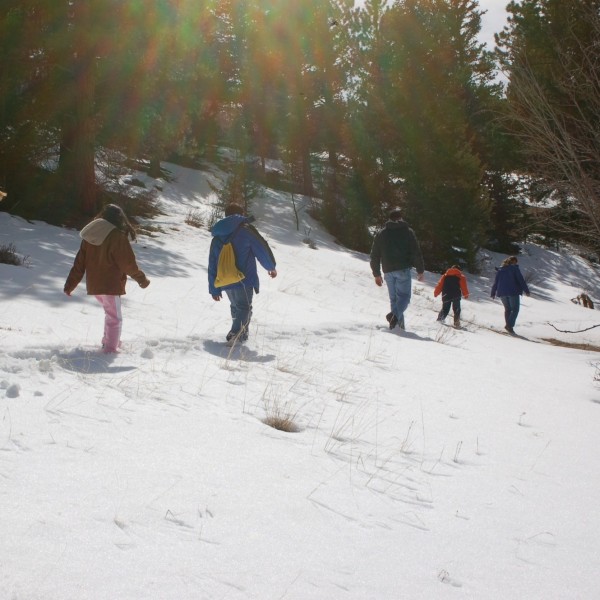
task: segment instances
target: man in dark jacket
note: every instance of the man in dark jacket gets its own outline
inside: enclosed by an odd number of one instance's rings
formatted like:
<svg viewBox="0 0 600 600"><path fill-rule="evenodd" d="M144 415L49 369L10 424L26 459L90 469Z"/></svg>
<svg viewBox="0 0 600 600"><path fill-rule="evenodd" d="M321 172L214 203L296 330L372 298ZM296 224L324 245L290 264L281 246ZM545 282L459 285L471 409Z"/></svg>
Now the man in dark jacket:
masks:
<svg viewBox="0 0 600 600"><path fill-rule="evenodd" d="M275 278L277 275L275 258L267 242L251 224L253 218L245 217L243 207L231 203L225 209L225 218L217 222L211 230L213 237L210 248L208 272L209 292L215 301L220 301L224 290L227 295L231 306L232 326L226 338L229 343L247 340L252 311L253 292L259 293L259 282L256 260L267 270L270 277ZM233 246L237 268L245 276L242 281L217 288L215 284L219 255L223 245L230 242Z"/></svg>
<svg viewBox="0 0 600 600"><path fill-rule="evenodd" d="M402 218L401 208L394 208L389 215L389 220L381 231L375 236L370 256L370 264L376 285L383 286L381 271L383 270L385 281L387 285L390 299L391 311L386 317L392 330L396 325L405 330L404 313L410 302L411 296L411 268L415 266L417 273L417 279L422 282L424 271L424 264L419 244L413 231Z"/></svg>

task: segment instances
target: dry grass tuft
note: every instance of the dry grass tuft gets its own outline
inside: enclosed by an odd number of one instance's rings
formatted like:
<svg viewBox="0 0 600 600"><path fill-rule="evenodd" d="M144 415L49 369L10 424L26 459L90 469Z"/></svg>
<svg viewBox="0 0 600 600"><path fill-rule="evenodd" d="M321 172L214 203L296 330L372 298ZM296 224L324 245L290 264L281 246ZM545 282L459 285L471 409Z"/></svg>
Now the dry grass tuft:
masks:
<svg viewBox="0 0 600 600"><path fill-rule="evenodd" d="M301 429L294 421L292 416L275 416L271 415L263 419L263 423L273 428L284 432L295 433L300 431Z"/></svg>
<svg viewBox="0 0 600 600"><path fill-rule="evenodd" d="M268 390L266 390L263 398L266 416L261 422L275 429L286 432L293 433L301 431L300 427L295 420L297 413L291 410L290 402L282 404L276 399L268 398Z"/></svg>

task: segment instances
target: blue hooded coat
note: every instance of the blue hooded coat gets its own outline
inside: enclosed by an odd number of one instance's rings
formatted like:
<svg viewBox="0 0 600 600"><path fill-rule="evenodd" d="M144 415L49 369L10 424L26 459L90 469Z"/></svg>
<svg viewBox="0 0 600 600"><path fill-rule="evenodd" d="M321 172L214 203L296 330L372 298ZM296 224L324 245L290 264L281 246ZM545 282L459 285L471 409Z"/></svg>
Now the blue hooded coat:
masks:
<svg viewBox="0 0 600 600"><path fill-rule="evenodd" d="M503 265L497 272L494 283L491 290L491 297L517 296L524 294L529 295L530 291L517 264Z"/></svg>
<svg viewBox="0 0 600 600"><path fill-rule="evenodd" d="M272 252L267 242L251 224L253 219L238 215L231 215L219 221L214 225L211 231L213 238L210 249L208 270L209 292L212 296L220 296L223 290L244 286L251 287L259 294L259 281L256 260L268 271L275 270L276 262ZM238 283L218 288L214 285L217 272L218 258L223 244L232 242L236 259L236 266L245 276L244 280Z"/></svg>

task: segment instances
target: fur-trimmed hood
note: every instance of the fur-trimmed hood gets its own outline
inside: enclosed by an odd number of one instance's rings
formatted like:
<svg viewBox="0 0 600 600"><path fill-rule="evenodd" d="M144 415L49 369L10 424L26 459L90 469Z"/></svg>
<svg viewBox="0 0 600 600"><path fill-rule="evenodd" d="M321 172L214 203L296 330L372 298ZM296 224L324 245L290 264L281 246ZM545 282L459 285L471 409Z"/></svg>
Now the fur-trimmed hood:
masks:
<svg viewBox="0 0 600 600"><path fill-rule="evenodd" d="M80 237L87 242L95 246L100 246L114 229L116 229L115 225L104 219L100 218L92 221L81 230Z"/></svg>

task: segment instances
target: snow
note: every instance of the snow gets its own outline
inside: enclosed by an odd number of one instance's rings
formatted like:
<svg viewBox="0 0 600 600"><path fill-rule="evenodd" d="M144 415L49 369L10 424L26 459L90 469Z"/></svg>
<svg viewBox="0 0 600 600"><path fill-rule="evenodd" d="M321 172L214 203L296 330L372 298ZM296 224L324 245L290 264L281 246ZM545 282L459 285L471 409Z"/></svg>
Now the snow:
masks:
<svg viewBox="0 0 600 600"><path fill-rule="evenodd" d="M440 274L427 273L424 283L414 282L406 333L386 329L387 291L374 285L366 256L343 248L302 210L298 232L289 195L266 189L253 208L257 226L270 243L278 262L278 278L271 280L263 270L248 344L230 349L223 344L230 323L228 301L213 302L205 280L210 233L184 224L190 209L211 215L209 174L166 164L176 178L159 184L162 214L152 221L159 231L133 245L139 263L153 283L144 291L131 280L124 301L123 351L116 356L99 353L103 311L82 284L69 299L61 291L79 244L78 232L0 213L0 245L14 242L19 252L30 257L30 268L0 265L0 597L10 599L309 599L597 598L597 569L600 562L599 476L600 400L597 352L552 345L548 339L598 346L598 328L572 335L554 330L580 330L598 323L598 313L570 302L583 290L599 299L598 271L581 259L528 244L520 258L521 269L531 282L532 296L523 300L514 338L502 334L503 308L488 296L495 270L503 257L488 252L481 275L468 275L471 297L463 303L463 331L435 323L440 301L431 294ZM290 416L300 431L288 434L266 426L262 420L276 411ZM309 227L316 250L302 243Z"/></svg>

